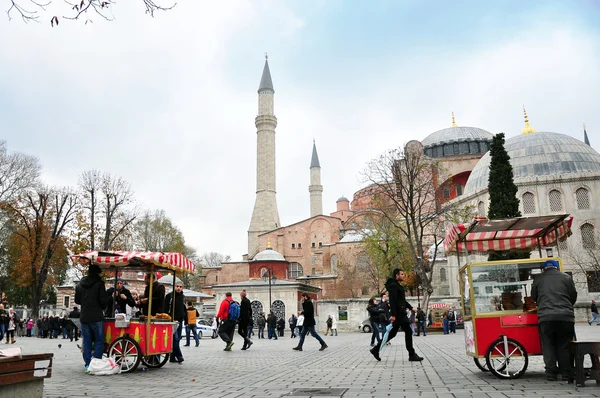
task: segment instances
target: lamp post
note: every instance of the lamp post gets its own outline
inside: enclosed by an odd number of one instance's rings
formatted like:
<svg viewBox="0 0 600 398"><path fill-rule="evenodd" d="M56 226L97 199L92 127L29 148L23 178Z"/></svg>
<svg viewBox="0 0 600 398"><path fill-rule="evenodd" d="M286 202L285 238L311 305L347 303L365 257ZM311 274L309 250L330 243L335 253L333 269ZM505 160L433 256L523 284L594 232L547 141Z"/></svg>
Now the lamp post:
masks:
<svg viewBox="0 0 600 398"><path fill-rule="evenodd" d="M264 282L268 281L269 285L269 309L271 312L272 308L272 283L275 283L276 279L277 279L274 274L272 270L273 269L267 269L263 272L262 277Z"/></svg>

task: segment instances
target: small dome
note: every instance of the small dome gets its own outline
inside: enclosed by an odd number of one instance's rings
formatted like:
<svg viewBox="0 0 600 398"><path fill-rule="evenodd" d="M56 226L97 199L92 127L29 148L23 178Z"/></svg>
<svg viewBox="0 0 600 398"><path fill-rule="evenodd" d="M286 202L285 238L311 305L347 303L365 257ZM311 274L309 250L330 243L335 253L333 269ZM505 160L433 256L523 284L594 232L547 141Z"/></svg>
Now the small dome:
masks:
<svg viewBox="0 0 600 398"><path fill-rule="evenodd" d="M442 145L448 143L478 141L488 141L493 138L493 134L485 130L474 127L459 126L457 127L453 127L447 128L434 132L421 141L422 145L426 148L438 145Z"/></svg>
<svg viewBox="0 0 600 398"><path fill-rule="evenodd" d="M513 168L514 183L518 183L533 179L562 177L567 178L586 176L592 173L596 175L600 174L600 154L591 147L573 137L559 133L545 132L539 132L515 136L505 140L505 148L510 158L510 162ZM489 170L491 159L488 151L480 160L473 169L466 184L464 191L465 196L488 188Z"/></svg>
<svg viewBox="0 0 600 398"><path fill-rule="evenodd" d="M349 202L349 201L346 197L342 196L336 201L336 203L339 202Z"/></svg>
<svg viewBox="0 0 600 398"><path fill-rule="evenodd" d="M271 248L267 248L267 249L260 252L251 260L254 261L286 261L284 257L280 253L276 251Z"/></svg>

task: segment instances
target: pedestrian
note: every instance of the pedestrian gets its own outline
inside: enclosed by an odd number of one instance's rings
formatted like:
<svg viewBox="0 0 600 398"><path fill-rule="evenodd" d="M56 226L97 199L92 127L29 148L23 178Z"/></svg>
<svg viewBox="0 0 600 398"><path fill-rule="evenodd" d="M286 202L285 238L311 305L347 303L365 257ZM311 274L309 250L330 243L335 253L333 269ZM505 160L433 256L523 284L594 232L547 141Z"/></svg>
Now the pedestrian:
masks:
<svg viewBox="0 0 600 398"><path fill-rule="evenodd" d="M288 323L290 328L291 336L289 337L294 338L296 337L295 329L296 329L297 322L297 318L295 314L291 314L293 315L288 319Z"/></svg>
<svg viewBox="0 0 600 398"><path fill-rule="evenodd" d="M6 331L6 325L8 321L8 314L4 307L4 306L1 302L0 305L0 343L3 339Z"/></svg>
<svg viewBox="0 0 600 398"><path fill-rule="evenodd" d="M158 283L156 278L153 278L152 289L152 305L150 309L148 309L149 301L150 284L151 274L147 272L144 276L144 282L146 285L144 292L143 297L136 302L136 307L140 308L142 314L147 316L151 315L155 315L163 312L163 308L165 297L165 286Z"/></svg>
<svg viewBox="0 0 600 398"><path fill-rule="evenodd" d="M316 322L315 320L314 307L310 297L308 293L304 292L302 295L302 305L304 318L302 330L300 334L300 339L298 345L292 349L298 351L303 351L303 344L306 336L309 332L321 345L320 351L324 351L328 347L324 340L318 334L315 329Z"/></svg>
<svg viewBox="0 0 600 398"><path fill-rule="evenodd" d="M411 329L413 333L413 336L417 336L416 329L416 323L417 323L416 319L416 315L414 312L410 311L409 317Z"/></svg>
<svg viewBox="0 0 600 398"><path fill-rule="evenodd" d="M55 314L52 314L50 318L51 318L52 336L52 338L57 339L58 337L59 332L60 328L59 320L59 316Z"/></svg>
<svg viewBox="0 0 600 398"><path fill-rule="evenodd" d="M539 329L546 376L548 381L555 381L560 372L564 380L568 378L571 367L569 351L569 343L573 340L575 316L573 306L577 298L577 292L572 277L558 270L559 264L556 260L545 260L544 265L544 270L542 274L536 276L532 285L531 296L537 303L537 314L539 322Z"/></svg>
<svg viewBox="0 0 600 398"><path fill-rule="evenodd" d="M333 322L331 315L328 315L328 317L326 321L326 330L325 335L326 337L331 330L332 330L332 326ZM330 333L333 335L333 332Z"/></svg>
<svg viewBox="0 0 600 398"><path fill-rule="evenodd" d="M379 328L381 324L380 320L380 316L383 315L384 309L378 305L376 297L372 297L368 303L367 310L369 314L369 320L371 324L372 332L371 341L370 345L374 348L376 339L379 344L381 341L381 334Z"/></svg>
<svg viewBox="0 0 600 398"><path fill-rule="evenodd" d="M279 317L277 321L277 325L278 337L284 337L285 323L286 325L286 323L283 317Z"/></svg>
<svg viewBox="0 0 600 398"><path fill-rule="evenodd" d="M66 322L66 315L63 310L59 318L59 329L63 339L66 339L67 337Z"/></svg>
<svg viewBox="0 0 600 398"><path fill-rule="evenodd" d="M32 318L30 316L27 321L26 328L27 328L26 337L32 337L32 331L34 326L34 322Z"/></svg>
<svg viewBox="0 0 600 398"><path fill-rule="evenodd" d="M444 310L442 316L443 329L443 333L446 335L449 334L449 327L448 314L448 310Z"/></svg>
<svg viewBox="0 0 600 398"><path fill-rule="evenodd" d="M5 320L6 333L5 334L6 340L6 344L13 344L16 342L15 337L15 332L18 327L19 320L16 313L13 308L9 308L7 316Z"/></svg>
<svg viewBox="0 0 600 398"><path fill-rule="evenodd" d="M244 288L240 294L240 314L238 328L238 334L243 338L244 342L242 350L247 350L253 343L248 335L248 326L251 321L252 317L252 313L251 302L247 297L247 293Z"/></svg>
<svg viewBox="0 0 600 398"><path fill-rule="evenodd" d="M211 338L214 339L218 337L218 320L216 316L212 318L214 319L213 320L211 326L212 334Z"/></svg>
<svg viewBox="0 0 600 398"><path fill-rule="evenodd" d="M197 309L194 308L192 302L188 302L187 313L186 336L186 344L183 346L190 346L190 332L192 333L196 344L195 345L197 348L199 345L199 337L197 331L197 319L200 315Z"/></svg>
<svg viewBox="0 0 600 398"><path fill-rule="evenodd" d="M388 336L388 341L393 339L401 328L405 335L405 345L409 354L408 361L421 361L424 359L417 355L413 346L413 338L410 326L410 322L406 314L406 309L413 311L412 306L405 300L405 289L401 284L406 276L404 271L400 270L399 268L395 268L392 273L392 277L388 279L385 285L390 296L389 304L390 306L390 319L392 326ZM381 340L377 345L370 350L371 354L379 361L381 360L379 354L381 346Z"/></svg>
<svg viewBox="0 0 600 398"><path fill-rule="evenodd" d="M71 331L70 335L68 336L71 342L75 339L75 341L78 341L79 330L78 325L80 321L80 312L77 306L74 306L72 311L69 314L69 318L71 325L72 330Z"/></svg>
<svg viewBox="0 0 600 398"><path fill-rule="evenodd" d="M332 316L332 336L333 336L335 332L335 336L337 336L337 321L335 317L336 316Z"/></svg>
<svg viewBox="0 0 600 398"><path fill-rule="evenodd" d="M277 318L273 312L272 311L268 314L270 315L267 317L268 339L272 339L277 340L278 338L276 333L277 323Z"/></svg>
<svg viewBox="0 0 600 398"><path fill-rule="evenodd" d="M260 339L264 339L264 331L266 324L266 320L264 312L263 312L258 316L257 320L258 334L258 338Z"/></svg>
<svg viewBox="0 0 600 398"><path fill-rule="evenodd" d="M387 326L390 322L390 307L388 295L385 292L380 295L379 307L383 309L383 311L380 315L379 330L382 336L382 338Z"/></svg>
<svg viewBox="0 0 600 398"><path fill-rule="evenodd" d="M425 314L422 309L418 306L416 315L417 323L417 336L419 336L421 332L421 329L423 332L423 336L426 336L426 318Z"/></svg>
<svg viewBox="0 0 600 398"><path fill-rule="evenodd" d="M298 317L297 318L295 335L299 336L303 327L304 321L304 315L302 311L299 311Z"/></svg>
<svg viewBox="0 0 600 398"><path fill-rule="evenodd" d="M42 338L51 338L51 322L49 316L49 314L44 314L42 321L42 329L43 333Z"/></svg>
<svg viewBox="0 0 600 398"><path fill-rule="evenodd" d="M226 344L224 351L231 351L231 349L234 344L233 340L235 331L236 322L239 317L241 310L240 312L239 304L232 299L232 293L227 291L225 299L221 302L217 317L221 322L218 333L221 338Z"/></svg>
<svg viewBox="0 0 600 398"><path fill-rule="evenodd" d="M101 359L104 352L104 311L106 308L108 300L104 283L100 276L102 271L97 264L89 264L88 275L82 278L80 282L76 287L75 298L75 303L81 305L81 329L83 340L83 356L86 374L92 357ZM92 355L92 344L95 346Z"/></svg>
<svg viewBox="0 0 600 398"><path fill-rule="evenodd" d="M453 333L456 334L456 314L454 310L449 310L448 313L448 321L449 333Z"/></svg>
<svg viewBox="0 0 600 398"><path fill-rule="evenodd" d="M131 292L124 286L124 281L122 278L118 278L116 283L116 287L111 287L107 290L108 302L105 316L108 317L113 318L115 313L127 313L127 306L134 307L136 303ZM169 311L164 311L170 313L170 308Z"/></svg>
<svg viewBox="0 0 600 398"><path fill-rule="evenodd" d="M184 322L187 323L187 309L185 305L185 296L183 292L183 286L182 282L176 282L175 287L175 291L168 293L165 297L165 308L168 313L172 312L173 320L177 322L173 335L173 346L169 361L172 362L176 362L180 363L184 361L180 346L180 343L182 335L182 330Z"/></svg>
<svg viewBox="0 0 600 398"><path fill-rule="evenodd" d="M591 325L592 325L592 323L600 324L600 318L598 314L598 310L596 305L596 301L594 300L592 300L591 305L591 311L592 319L587 322Z"/></svg>
<svg viewBox="0 0 600 398"><path fill-rule="evenodd" d="M427 326L430 327L432 326L433 320L433 315L431 309L428 313L428 317L427 320L428 318Z"/></svg>

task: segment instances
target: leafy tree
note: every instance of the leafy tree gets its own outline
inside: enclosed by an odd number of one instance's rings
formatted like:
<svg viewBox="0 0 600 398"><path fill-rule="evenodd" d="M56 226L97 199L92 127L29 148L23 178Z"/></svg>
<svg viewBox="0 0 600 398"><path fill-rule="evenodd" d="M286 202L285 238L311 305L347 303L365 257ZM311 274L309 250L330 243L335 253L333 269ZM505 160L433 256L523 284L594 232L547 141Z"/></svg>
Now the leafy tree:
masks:
<svg viewBox="0 0 600 398"><path fill-rule="evenodd" d="M488 219L501 219L517 217L521 217L517 195L518 190L513 178L513 169L510 163L510 158L504 146L505 140L504 133L499 133L494 136L490 148L490 153L491 159L488 183L488 191L490 199L488 214ZM488 260L491 261L509 259L521 259L530 257L530 253L505 251L503 252L493 252L489 254Z"/></svg>
<svg viewBox="0 0 600 398"><path fill-rule="evenodd" d="M182 253L185 249L185 241L182 233L165 214L164 210L157 210L153 212L147 210L140 219L135 223L134 230L135 247L143 251L178 252Z"/></svg>

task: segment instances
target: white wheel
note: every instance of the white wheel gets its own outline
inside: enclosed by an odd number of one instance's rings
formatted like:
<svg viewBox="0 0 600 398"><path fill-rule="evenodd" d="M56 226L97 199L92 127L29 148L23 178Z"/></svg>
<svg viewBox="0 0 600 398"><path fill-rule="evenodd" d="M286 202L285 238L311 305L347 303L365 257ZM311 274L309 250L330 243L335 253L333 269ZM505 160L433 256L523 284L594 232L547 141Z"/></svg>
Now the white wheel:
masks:
<svg viewBox="0 0 600 398"><path fill-rule="evenodd" d="M491 344L487 351L486 358L487 367L494 376L504 379L516 379L523 375L527 368L528 364L528 356L524 347L517 341L511 338L501 337Z"/></svg>
<svg viewBox="0 0 600 398"><path fill-rule="evenodd" d="M108 350L108 357L114 357L116 362L121 366L121 373L128 373L134 371L139 365L141 358L140 348L136 341L128 337L121 337L114 341L110 346Z"/></svg>

